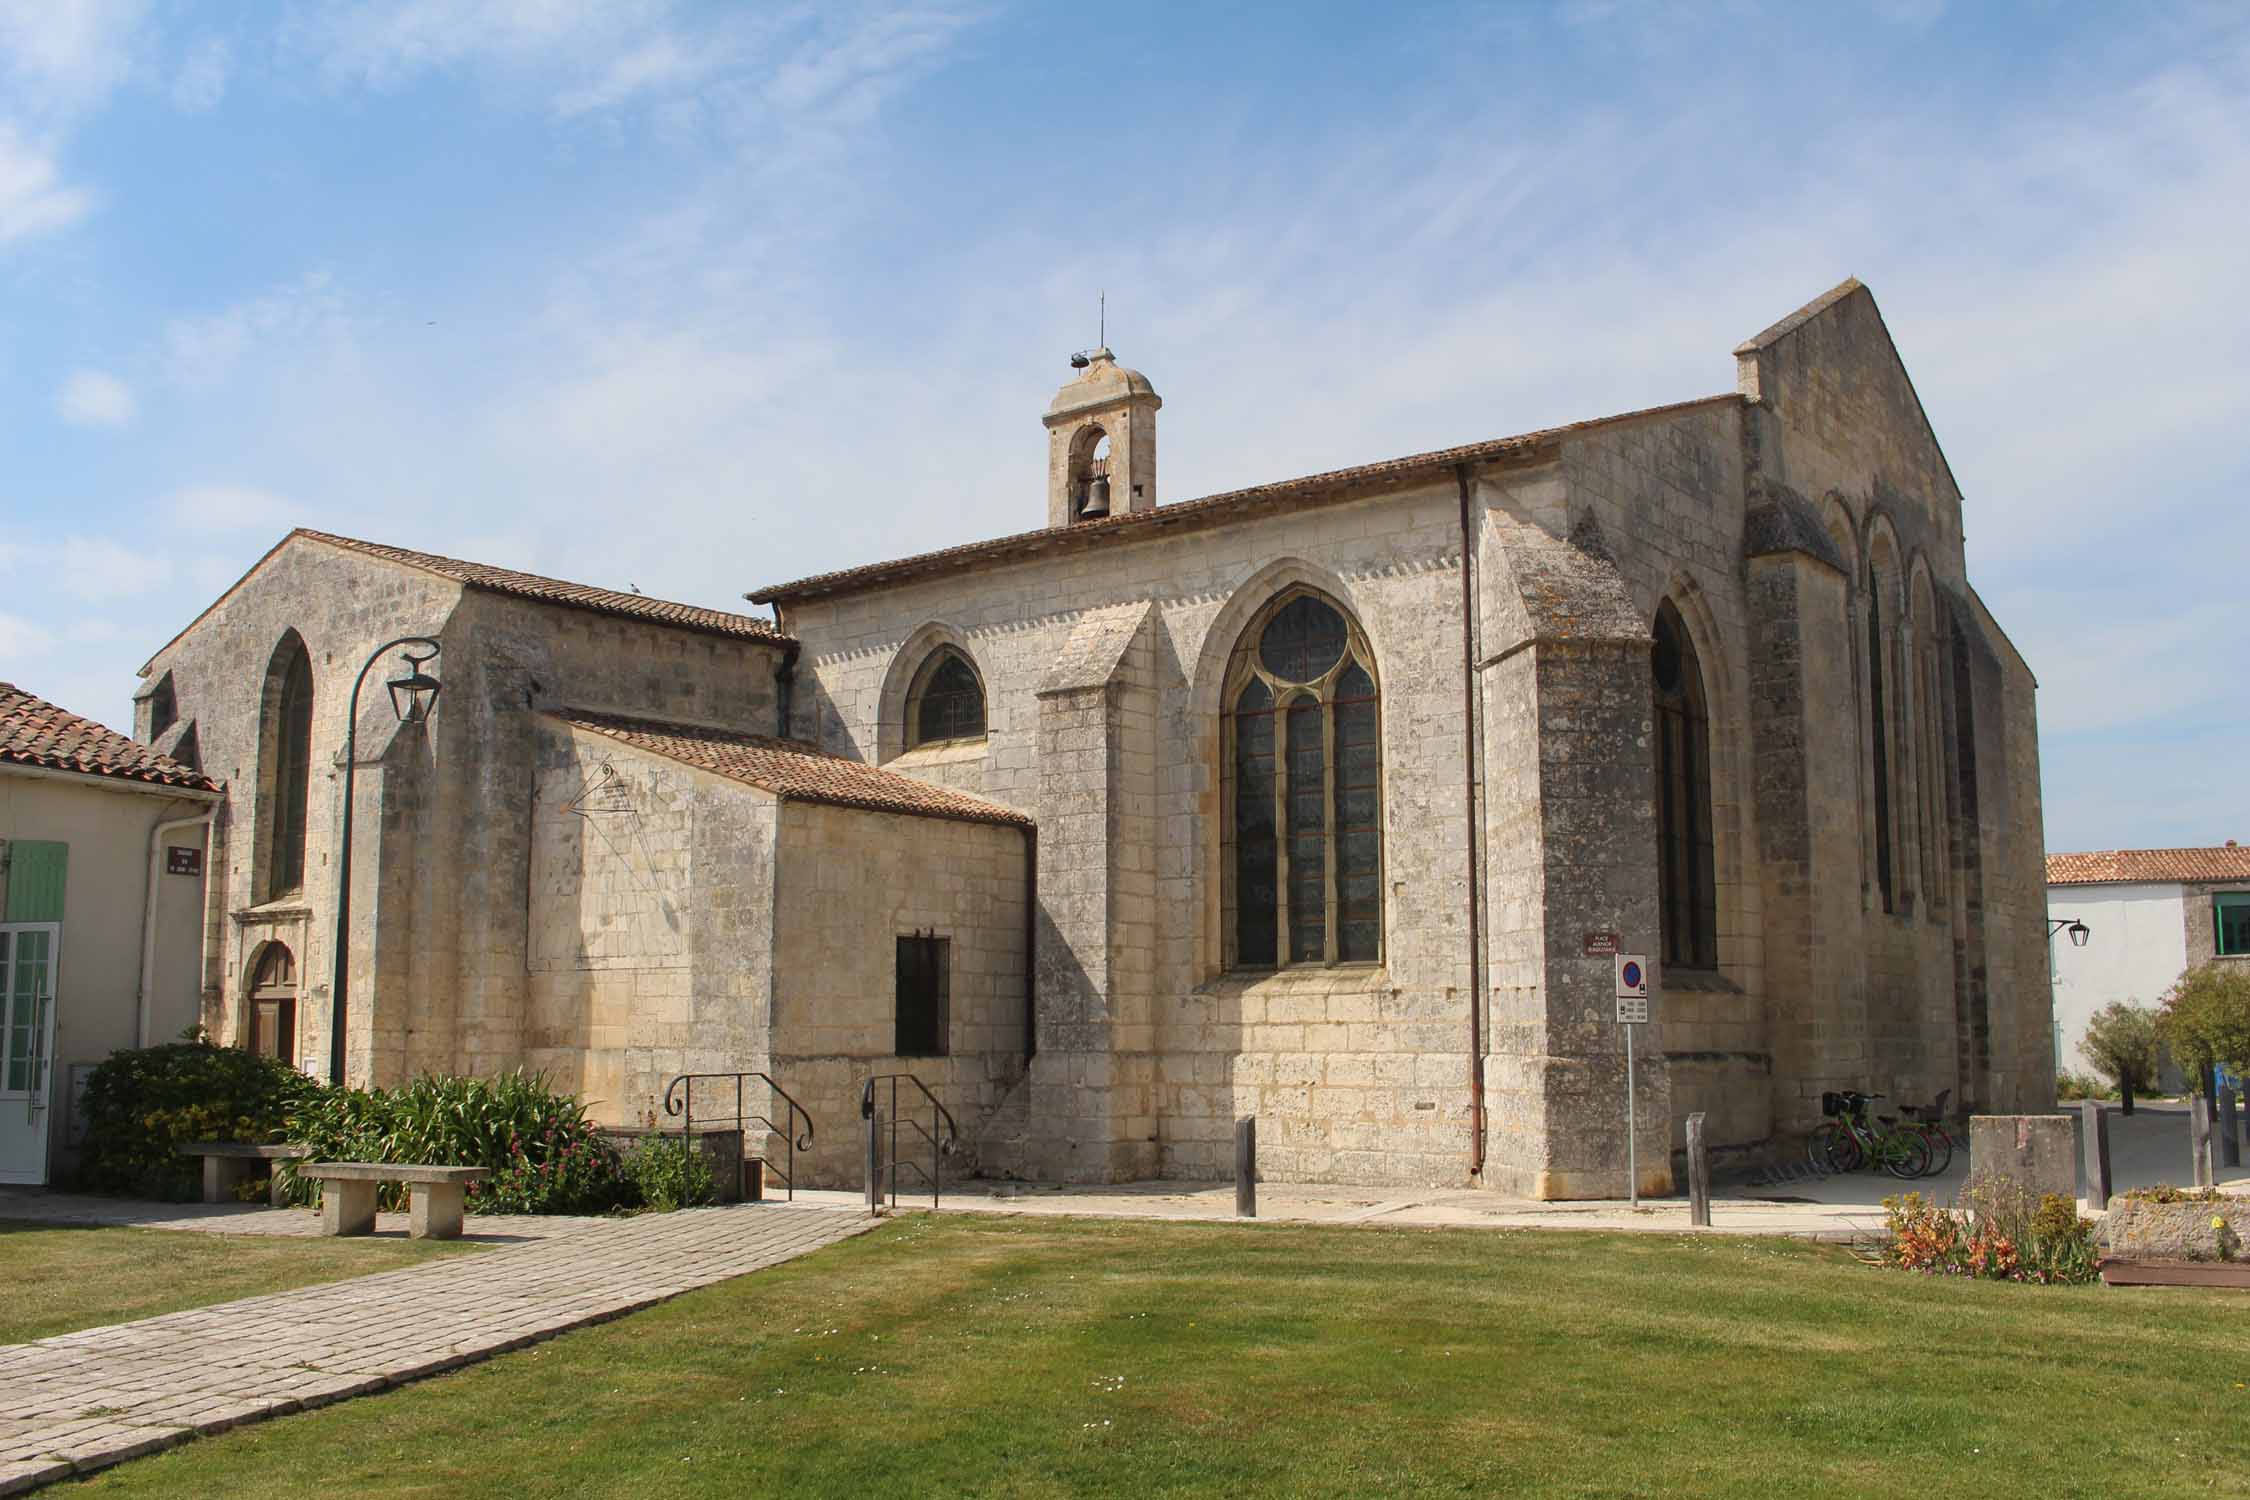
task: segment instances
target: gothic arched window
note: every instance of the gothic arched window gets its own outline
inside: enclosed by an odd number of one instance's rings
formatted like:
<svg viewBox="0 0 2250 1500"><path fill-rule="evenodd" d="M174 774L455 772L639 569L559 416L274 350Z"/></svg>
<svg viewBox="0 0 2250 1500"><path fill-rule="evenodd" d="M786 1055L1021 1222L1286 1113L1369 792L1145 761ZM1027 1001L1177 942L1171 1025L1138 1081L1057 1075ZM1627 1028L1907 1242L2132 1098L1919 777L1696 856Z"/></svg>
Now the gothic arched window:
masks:
<svg viewBox="0 0 2250 1500"><path fill-rule="evenodd" d="M1718 964L1707 701L1697 653L1677 610L1668 599L1660 607L1655 621L1652 664L1659 855L1660 930L1666 967L1711 970Z"/></svg>
<svg viewBox="0 0 2250 1500"><path fill-rule="evenodd" d="M1246 630L1230 664L1225 691L1225 763L1229 801L1227 891L1229 964L1242 967L1378 962L1382 952L1380 714L1373 655L1353 621L1325 597L1300 587L1277 597Z"/></svg>
<svg viewBox="0 0 2250 1500"><path fill-rule="evenodd" d="M269 900L302 889L304 877L311 760L313 680L309 655L301 639L292 631L284 640L269 671L264 735L268 748L262 758L268 770L263 789L268 825L265 895Z"/></svg>
<svg viewBox="0 0 2250 1500"><path fill-rule="evenodd" d="M1886 581L1871 560L1868 573L1867 647L1870 712L1876 878L1883 912L1895 911L1891 806L1892 799L1891 768L1892 745L1886 689L1886 649L1881 608Z"/></svg>
<svg viewBox="0 0 2250 1500"><path fill-rule="evenodd" d="M986 734L986 706L983 686L974 666L962 652L952 646L940 646L919 667L908 693L906 723L908 748L950 741L980 738Z"/></svg>

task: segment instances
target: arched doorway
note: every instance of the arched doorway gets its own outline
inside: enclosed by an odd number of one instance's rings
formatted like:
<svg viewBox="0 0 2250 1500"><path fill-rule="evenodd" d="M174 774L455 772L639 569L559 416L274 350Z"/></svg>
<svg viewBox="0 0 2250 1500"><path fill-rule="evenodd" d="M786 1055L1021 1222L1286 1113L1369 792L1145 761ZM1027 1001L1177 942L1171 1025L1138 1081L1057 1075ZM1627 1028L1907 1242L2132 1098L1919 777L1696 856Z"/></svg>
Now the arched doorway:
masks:
<svg viewBox="0 0 2250 1500"><path fill-rule="evenodd" d="M298 987L295 956L283 943L273 941L260 950L249 990L250 1018L250 1048L254 1053L293 1064L296 1060L296 1026Z"/></svg>

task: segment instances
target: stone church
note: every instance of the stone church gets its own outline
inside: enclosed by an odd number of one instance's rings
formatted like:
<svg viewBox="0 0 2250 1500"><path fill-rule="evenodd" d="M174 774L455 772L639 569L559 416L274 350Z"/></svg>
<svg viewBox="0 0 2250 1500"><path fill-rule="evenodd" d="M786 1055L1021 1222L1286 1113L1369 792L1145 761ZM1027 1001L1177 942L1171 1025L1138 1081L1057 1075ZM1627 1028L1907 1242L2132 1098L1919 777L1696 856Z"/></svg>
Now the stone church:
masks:
<svg viewBox="0 0 2250 1500"><path fill-rule="evenodd" d="M138 737L226 783L212 835L203 1005L213 1033L327 1074L337 1014L348 1078L390 1084L422 1071L544 1070L612 1124L645 1122L675 1074L768 1072L815 1117L807 1180L852 1180L859 1080L910 1071L946 1101L983 1173L1076 1182L1226 1176L1233 1120L1255 1115L1269 1179L1466 1186L1552 1199L1624 1195L1630 1088L1642 1191L1666 1191L1690 1111L1724 1160L1791 1150L1839 1087L1988 1111L2048 1107L2053 1086L2034 679L1964 575L1962 497L1869 290L1850 280L1735 349L1735 388L1695 400L1167 504L1158 487L1158 392L1097 348L1048 407L1045 525L1019 534L753 589L770 621L300 529L284 539L143 668ZM1646 955L1652 1006L1628 1081L1615 953ZM388 681L442 682L434 714L394 711ZM348 707L360 677L347 869L343 839ZM337 896L349 878L344 1002L335 996Z"/></svg>

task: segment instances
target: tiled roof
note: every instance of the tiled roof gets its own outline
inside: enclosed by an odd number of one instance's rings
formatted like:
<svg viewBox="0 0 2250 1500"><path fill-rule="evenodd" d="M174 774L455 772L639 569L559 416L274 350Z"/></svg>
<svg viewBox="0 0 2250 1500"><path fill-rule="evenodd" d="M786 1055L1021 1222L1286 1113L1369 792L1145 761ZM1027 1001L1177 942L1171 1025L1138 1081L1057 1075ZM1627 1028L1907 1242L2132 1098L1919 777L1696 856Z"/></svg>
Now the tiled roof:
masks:
<svg viewBox="0 0 2250 1500"><path fill-rule="evenodd" d="M1018 812L957 791L925 783L801 742L732 731L566 709L547 711L562 722L611 737L630 746L766 790L785 799L917 816L1029 828L1035 821Z"/></svg>
<svg viewBox="0 0 2250 1500"><path fill-rule="evenodd" d="M2046 876L2048 885L2112 883L2229 881L2250 880L2250 848L2232 844L2216 847L2119 850L2048 854L2046 858Z"/></svg>
<svg viewBox="0 0 2250 1500"><path fill-rule="evenodd" d="M208 793L220 791L219 784L207 775L166 757L136 741L9 684L0 681L0 764L16 764Z"/></svg>
<svg viewBox="0 0 2250 1500"><path fill-rule="evenodd" d="M1728 393L1277 482L1142 511L971 543L900 559L816 575L754 590L745 597L756 603L784 602L854 591L923 574L1026 557L1056 549L1074 549L1158 534L1162 528L1227 519L1284 503L1296 506L1349 499L1374 486L1443 474L1458 465L1480 463L1535 448L1564 436L1609 424L1675 414L1708 405L1741 403L1740 395Z"/></svg>
<svg viewBox="0 0 2250 1500"><path fill-rule="evenodd" d="M504 568L415 551L297 527L291 534L431 572L477 589L618 616L648 620L703 632L749 639L780 640L770 621L760 618L563 581Z"/></svg>

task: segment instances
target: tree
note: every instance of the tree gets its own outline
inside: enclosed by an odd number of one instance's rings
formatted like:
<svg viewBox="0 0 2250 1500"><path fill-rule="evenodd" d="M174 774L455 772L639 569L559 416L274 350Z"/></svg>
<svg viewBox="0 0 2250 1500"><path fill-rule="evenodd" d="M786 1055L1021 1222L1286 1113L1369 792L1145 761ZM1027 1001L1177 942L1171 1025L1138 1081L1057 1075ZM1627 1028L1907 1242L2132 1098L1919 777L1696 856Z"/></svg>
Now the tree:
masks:
<svg viewBox="0 0 2250 1500"><path fill-rule="evenodd" d="M2250 965L2216 960L2186 971L2167 994L2158 1021L2158 1034L2199 1091L2213 1064L2239 1074L2250 1073Z"/></svg>
<svg viewBox="0 0 2250 1500"><path fill-rule="evenodd" d="M2117 1001L2096 1012L2088 1024L2079 1050L2122 1091L2152 1092L2156 1086L2160 1063L2159 1013L2155 1008Z"/></svg>

